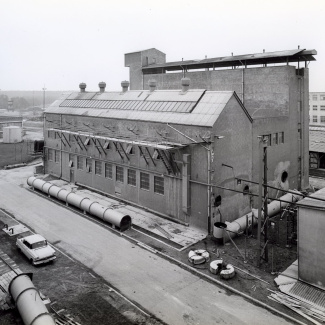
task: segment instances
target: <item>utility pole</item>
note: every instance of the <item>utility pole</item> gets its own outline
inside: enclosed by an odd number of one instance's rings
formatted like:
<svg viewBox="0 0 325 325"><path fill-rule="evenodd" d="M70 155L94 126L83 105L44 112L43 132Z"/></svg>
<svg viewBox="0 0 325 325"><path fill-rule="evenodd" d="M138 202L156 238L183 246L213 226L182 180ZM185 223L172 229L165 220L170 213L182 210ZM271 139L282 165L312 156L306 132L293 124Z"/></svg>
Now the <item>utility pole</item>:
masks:
<svg viewBox="0 0 325 325"><path fill-rule="evenodd" d="M264 259L268 262L268 246L267 248L268 241L267 236L268 218L267 203L268 205L267 194L267 138L259 137L260 139L259 145L260 149L259 174L259 186L258 209L258 232L257 236L258 244L258 267L260 267L261 259L265 255ZM262 231L264 234L264 245L262 250L261 241L261 235ZM264 223L262 227L262 216L264 216Z"/></svg>

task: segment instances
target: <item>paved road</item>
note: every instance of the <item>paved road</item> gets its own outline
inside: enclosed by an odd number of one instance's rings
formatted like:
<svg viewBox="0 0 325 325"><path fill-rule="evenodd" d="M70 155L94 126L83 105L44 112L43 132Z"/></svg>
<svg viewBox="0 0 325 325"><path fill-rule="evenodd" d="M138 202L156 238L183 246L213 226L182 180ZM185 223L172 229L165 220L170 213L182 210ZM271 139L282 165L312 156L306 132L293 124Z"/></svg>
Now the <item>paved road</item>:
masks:
<svg viewBox="0 0 325 325"><path fill-rule="evenodd" d="M250 303L241 297L230 293L215 285L209 283L173 264L131 243L125 239L74 213L26 190L26 179L32 172L32 168L24 168L22 174L17 171L0 171L0 207L14 214L17 219L31 227L34 231L42 234L51 242L55 242L56 246L88 267L118 289L131 300L136 302L151 313L168 324L175 325L185 324L189 325L200 324L204 325L217 324L268 324L273 325L289 323L287 321L261 308Z"/></svg>

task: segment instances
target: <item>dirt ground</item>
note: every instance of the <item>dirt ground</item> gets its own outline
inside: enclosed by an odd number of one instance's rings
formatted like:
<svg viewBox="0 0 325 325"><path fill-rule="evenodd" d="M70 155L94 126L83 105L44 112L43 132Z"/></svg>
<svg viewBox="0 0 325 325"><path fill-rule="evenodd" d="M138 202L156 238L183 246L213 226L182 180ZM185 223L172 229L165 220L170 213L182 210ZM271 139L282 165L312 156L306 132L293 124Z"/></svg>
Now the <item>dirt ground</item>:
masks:
<svg viewBox="0 0 325 325"><path fill-rule="evenodd" d="M48 264L37 266L31 265L25 256L17 251L15 243L17 236L10 237L4 231L0 230L0 237L1 249L12 259L13 259L22 271L25 273L33 272L33 284L46 296L50 298L52 307L57 311L64 309L61 313L70 315L77 322L83 325L104 324L112 324L131 325L135 324L152 325L160 325L164 323L151 316L147 317L148 312L143 313L130 302L121 297L119 293L109 284L101 278L91 272L84 266L72 259L57 251L57 259L53 262ZM20 315L16 309L11 309L6 311L0 310L0 321L1 325L19 325L23 324ZM0 229L4 226L4 222L0 221ZM24 232L24 236L29 234Z"/></svg>

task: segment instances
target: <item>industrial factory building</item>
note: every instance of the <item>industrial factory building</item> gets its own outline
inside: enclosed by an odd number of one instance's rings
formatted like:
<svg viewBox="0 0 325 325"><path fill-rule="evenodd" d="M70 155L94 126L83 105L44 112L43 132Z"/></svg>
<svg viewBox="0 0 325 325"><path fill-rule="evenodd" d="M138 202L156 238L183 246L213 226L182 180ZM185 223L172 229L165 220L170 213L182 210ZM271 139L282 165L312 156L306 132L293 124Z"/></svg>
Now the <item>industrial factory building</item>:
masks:
<svg viewBox="0 0 325 325"><path fill-rule="evenodd" d="M297 50L224 58L166 63L164 54L156 49L125 54L125 64L130 67L130 91L128 82L122 82L122 90L117 92L106 92L104 81L99 84L99 91L88 92L84 83L80 84L80 91L66 95L52 104L45 112L45 172L121 199L182 223L211 232L214 221L232 221L249 212L255 203L249 193L258 189L250 182L258 180L262 143L266 142L268 157L268 182L284 189L307 187L308 180L308 69L289 65L290 62L312 61L317 51Z"/></svg>
<svg viewBox="0 0 325 325"><path fill-rule="evenodd" d="M253 180L258 181L259 160L259 143L258 136L264 135L269 138L268 143L268 179L278 186L283 185L287 188L305 189L309 184L308 164L309 158L308 152L309 84L309 74L308 63L315 60L316 50L298 49L294 50L238 55L210 58L199 60L185 60L174 62L166 62L166 55L156 49L152 49L125 54L125 66L129 67L130 83L130 89L148 89L148 82L153 79L157 81L157 89L178 89L180 79L185 76L191 79L191 89L203 89L217 91L235 91L253 120L253 132L251 137L253 152ZM282 182L288 174L288 182Z"/></svg>

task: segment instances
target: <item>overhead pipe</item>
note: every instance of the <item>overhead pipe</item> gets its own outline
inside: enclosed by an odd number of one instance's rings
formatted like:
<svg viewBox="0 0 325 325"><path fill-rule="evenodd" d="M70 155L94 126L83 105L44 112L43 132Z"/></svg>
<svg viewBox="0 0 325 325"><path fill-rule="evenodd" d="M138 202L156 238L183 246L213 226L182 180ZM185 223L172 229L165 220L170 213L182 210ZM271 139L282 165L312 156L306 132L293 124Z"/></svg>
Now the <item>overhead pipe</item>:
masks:
<svg viewBox="0 0 325 325"><path fill-rule="evenodd" d="M74 206L81 210L85 213L88 213L97 217L108 223L112 224L114 227L118 227L122 231L129 229L131 226L131 217L109 207L104 206L95 201L72 192L61 188L51 183L32 176L27 179L27 184L45 193L50 197L54 197L64 202L68 205Z"/></svg>
<svg viewBox="0 0 325 325"><path fill-rule="evenodd" d="M31 274L27 274L21 273L11 280L8 290L13 299L25 325L55 325L55 321L51 315L48 311L45 305L40 296L39 292L33 284L31 278Z"/></svg>
<svg viewBox="0 0 325 325"><path fill-rule="evenodd" d="M239 234L243 233L246 229L246 227L248 228L257 224L258 216L257 209L252 209L251 212L231 222L227 222L223 223L219 222L215 224L217 228L222 229L228 232L229 236L232 238ZM268 217L272 217L279 213L281 209L287 207L290 203L290 202L294 203L302 199L303 199L303 195L297 191L290 191L292 192L296 192L296 194L292 193L287 193L278 199L282 201L273 201L268 204ZM217 239L223 238L224 242L228 241L229 237L223 237L223 231L218 231L218 230L214 232L218 236ZM261 217L264 217L263 212Z"/></svg>

